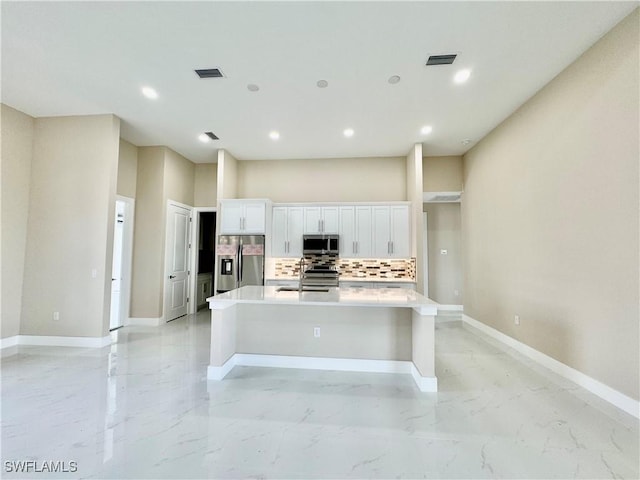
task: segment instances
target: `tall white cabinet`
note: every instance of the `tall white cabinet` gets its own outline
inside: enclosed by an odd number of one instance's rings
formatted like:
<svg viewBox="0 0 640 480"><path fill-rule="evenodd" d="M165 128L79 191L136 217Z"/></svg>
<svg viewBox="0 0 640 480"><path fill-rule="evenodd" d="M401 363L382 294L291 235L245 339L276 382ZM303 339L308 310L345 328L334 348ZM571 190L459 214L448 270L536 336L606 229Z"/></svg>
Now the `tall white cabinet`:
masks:
<svg viewBox="0 0 640 480"><path fill-rule="evenodd" d="M374 257L381 258L404 258L409 257L411 252L410 245L410 226L409 205L392 205L388 206L372 206L373 244L372 253Z"/></svg>
<svg viewBox="0 0 640 480"><path fill-rule="evenodd" d="M340 256L348 258L368 258L372 256L372 211L370 206L343 206L339 208L340 218L340 226L339 230L340 240Z"/></svg>
<svg viewBox="0 0 640 480"><path fill-rule="evenodd" d="M274 206L272 213L272 227L271 246L272 256L277 257L302 257L302 240L303 234L304 212L303 207L295 206Z"/></svg>

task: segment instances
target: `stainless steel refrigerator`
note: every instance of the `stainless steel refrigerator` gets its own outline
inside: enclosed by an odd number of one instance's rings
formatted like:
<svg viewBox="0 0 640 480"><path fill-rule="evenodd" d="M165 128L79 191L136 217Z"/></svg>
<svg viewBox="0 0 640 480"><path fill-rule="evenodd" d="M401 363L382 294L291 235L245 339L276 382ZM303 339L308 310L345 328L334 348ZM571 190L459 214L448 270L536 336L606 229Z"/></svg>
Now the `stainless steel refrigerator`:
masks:
<svg viewBox="0 0 640 480"><path fill-rule="evenodd" d="M248 285L264 285L264 257L265 237L261 235L219 235L216 250L218 258L218 266L216 288L217 293L221 293Z"/></svg>

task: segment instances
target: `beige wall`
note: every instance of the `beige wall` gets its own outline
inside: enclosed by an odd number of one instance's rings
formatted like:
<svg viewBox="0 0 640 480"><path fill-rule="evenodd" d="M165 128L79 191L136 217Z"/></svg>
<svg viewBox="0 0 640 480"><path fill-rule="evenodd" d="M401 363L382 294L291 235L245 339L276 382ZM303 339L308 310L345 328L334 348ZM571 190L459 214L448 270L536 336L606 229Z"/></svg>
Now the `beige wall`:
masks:
<svg viewBox="0 0 640 480"><path fill-rule="evenodd" d="M35 122L33 118L3 104L1 108L1 207L1 274L1 338L19 335L22 302L23 280L26 245L31 169L33 150L34 126Z"/></svg>
<svg viewBox="0 0 640 480"><path fill-rule="evenodd" d="M217 207L217 164L195 164L195 171L194 198L194 207Z"/></svg>
<svg viewBox="0 0 640 480"><path fill-rule="evenodd" d="M632 398L639 399L639 191L639 34L640 16L637 9L464 156L464 194L462 207L465 313L602 382ZM520 315L521 326L514 326L515 314Z"/></svg>
<svg viewBox="0 0 640 480"><path fill-rule="evenodd" d="M137 173L133 255L131 299L130 316L138 318L160 318L162 314L162 298L164 259L164 227L165 223L164 214L164 147L138 147L138 169Z"/></svg>
<svg viewBox="0 0 640 480"><path fill-rule="evenodd" d="M96 116L41 118L35 120L34 141L24 280L21 335L82 336L102 337L108 333L110 300L113 230L119 143L119 119L110 114ZM53 311L61 312L59 321L52 321Z"/></svg>
<svg viewBox="0 0 640 480"><path fill-rule="evenodd" d="M242 198L238 196L238 162L230 153L221 149L218 151L217 174L217 192L218 200L223 199Z"/></svg>
<svg viewBox="0 0 640 480"><path fill-rule="evenodd" d="M193 206L194 200L195 164L174 151L166 147L164 148L165 154L164 189L164 196L165 200L172 200L186 205Z"/></svg>
<svg viewBox="0 0 640 480"><path fill-rule="evenodd" d="M463 162L461 156L443 156L439 157L423 157L423 192L438 192L459 191L463 191Z"/></svg>
<svg viewBox="0 0 640 480"><path fill-rule="evenodd" d="M195 164L163 145L153 147L138 147L138 162L136 194L131 299L130 317L135 318L144 318L157 319L163 317L165 241L167 201L173 200L193 207Z"/></svg>
<svg viewBox="0 0 640 480"><path fill-rule="evenodd" d="M118 166L117 189L117 194L131 198L136 198L137 167L138 159L138 147L120 138L120 145Z"/></svg>
<svg viewBox="0 0 640 480"><path fill-rule="evenodd" d="M406 158L402 157L386 157L381 158L312 159L300 160L255 160L238 162L238 197L243 198L268 198L275 202L311 202L334 201L342 202L357 201L398 201L407 200Z"/></svg>
<svg viewBox="0 0 640 480"><path fill-rule="evenodd" d="M462 287L461 229L460 203L429 203L424 205L423 209L427 214L428 259L429 265L428 279L429 287L429 298L439 303L449 305L459 305L463 304ZM440 253L442 249L448 250L446 256Z"/></svg>

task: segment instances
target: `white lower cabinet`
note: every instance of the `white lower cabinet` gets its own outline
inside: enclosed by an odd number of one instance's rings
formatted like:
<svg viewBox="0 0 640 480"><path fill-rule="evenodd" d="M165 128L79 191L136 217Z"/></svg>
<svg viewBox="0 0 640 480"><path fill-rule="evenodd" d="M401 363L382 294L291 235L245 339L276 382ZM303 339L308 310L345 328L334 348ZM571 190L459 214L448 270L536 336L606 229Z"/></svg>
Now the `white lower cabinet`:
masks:
<svg viewBox="0 0 640 480"><path fill-rule="evenodd" d="M213 282L212 273L202 273L197 275L197 292L196 299L198 308L206 305L206 299L212 295L213 287L212 289Z"/></svg>

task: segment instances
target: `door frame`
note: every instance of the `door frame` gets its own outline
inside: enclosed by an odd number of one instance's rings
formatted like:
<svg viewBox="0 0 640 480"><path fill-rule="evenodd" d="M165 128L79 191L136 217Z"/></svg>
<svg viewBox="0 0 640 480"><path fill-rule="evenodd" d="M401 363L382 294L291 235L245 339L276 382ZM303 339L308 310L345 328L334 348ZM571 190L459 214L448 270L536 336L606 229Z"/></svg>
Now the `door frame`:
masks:
<svg viewBox="0 0 640 480"><path fill-rule="evenodd" d="M116 195L115 201L122 201L125 205L125 215L123 231L121 263L121 270L122 280L120 286L120 326L124 326L129 324L130 318L131 289L132 279L133 248L134 234L135 208L135 199L133 198L120 195Z"/></svg>
<svg viewBox="0 0 640 480"><path fill-rule="evenodd" d="M163 324L167 322L167 314L166 310L169 282L167 281L169 268L170 257L170 253L167 247L168 243L169 228L168 227L170 219L169 216L169 206L174 206L185 209L189 211L190 225L188 229L189 234L187 254L188 258L187 263L188 267L187 292L187 314L189 314L192 301L195 288L192 289L191 281L192 261L193 256L192 251L193 216L194 207L169 199L166 204L165 217L165 221L164 264L163 275L162 320Z"/></svg>
<svg viewBox="0 0 640 480"><path fill-rule="evenodd" d="M191 238L195 240L192 243L193 248L192 249L193 253L190 259L190 271L194 272L194 273L189 280L189 289L191 294L196 295L197 283L197 269L199 258L199 239L200 217L201 213L217 213L218 211L217 207L194 207L192 213L195 218L195 220L191 222ZM193 314L197 313L197 301L192 301L188 306L188 313ZM216 271L214 266L212 285L215 283L215 277ZM218 219L216 215L216 227L218 224Z"/></svg>

